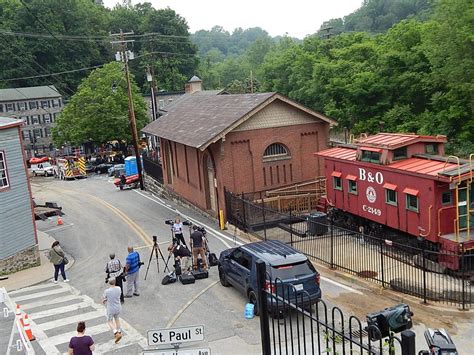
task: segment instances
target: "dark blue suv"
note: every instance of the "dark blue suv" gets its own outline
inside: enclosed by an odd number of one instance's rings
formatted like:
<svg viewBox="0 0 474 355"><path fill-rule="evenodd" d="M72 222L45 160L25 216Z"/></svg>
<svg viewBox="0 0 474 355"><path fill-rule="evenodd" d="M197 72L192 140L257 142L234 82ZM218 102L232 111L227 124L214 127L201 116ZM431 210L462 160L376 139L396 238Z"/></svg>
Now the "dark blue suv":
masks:
<svg viewBox="0 0 474 355"><path fill-rule="evenodd" d="M319 274L306 256L289 246L279 241L264 241L248 244L221 252L218 265L220 281L224 287L231 285L238 289L246 295L250 303L254 304L255 315L258 315L257 292L257 282L256 261L260 259L265 262L267 272L271 280L267 280L267 288L280 296L284 294L286 299L294 303L298 298L298 304L301 305L301 299L305 300L301 306L308 308L319 301L321 297L321 291L319 283ZM273 312L282 310L284 304L279 304L277 309L269 310ZM269 298L268 307L272 306ZM277 307L273 301L273 308Z"/></svg>

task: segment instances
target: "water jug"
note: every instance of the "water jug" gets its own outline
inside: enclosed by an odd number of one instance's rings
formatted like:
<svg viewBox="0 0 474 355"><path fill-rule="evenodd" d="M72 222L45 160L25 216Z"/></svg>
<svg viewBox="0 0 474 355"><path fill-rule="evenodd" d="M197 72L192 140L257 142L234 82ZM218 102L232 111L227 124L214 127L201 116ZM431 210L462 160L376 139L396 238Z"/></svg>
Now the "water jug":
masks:
<svg viewBox="0 0 474 355"><path fill-rule="evenodd" d="M252 319L254 316L254 304L250 303L247 303L245 307L245 311L244 314L246 319Z"/></svg>

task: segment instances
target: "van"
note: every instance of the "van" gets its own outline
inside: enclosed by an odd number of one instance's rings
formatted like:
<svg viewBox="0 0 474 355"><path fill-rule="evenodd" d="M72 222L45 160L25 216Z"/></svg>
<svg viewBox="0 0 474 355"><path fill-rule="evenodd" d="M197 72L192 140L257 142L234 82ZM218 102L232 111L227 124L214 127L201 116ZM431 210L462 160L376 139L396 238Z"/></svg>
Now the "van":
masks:
<svg viewBox="0 0 474 355"><path fill-rule="evenodd" d="M31 166L31 170L34 176L42 175L47 176L53 176L54 174L53 166L48 162L42 162L44 163L32 164Z"/></svg>
<svg viewBox="0 0 474 355"><path fill-rule="evenodd" d="M263 241L247 244L221 252L218 265L220 282L224 287L233 286L245 295L250 303L254 304L254 311L255 315L259 314L257 291L257 276L256 263L258 259L265 262L267 275L266 288L272 293L284 298L293 304L297 303L299 307L309 308L321 299L320 275L305 255L280 241ZM273 313L279 313L284 310L284 304L272 302L269 294L268 299L268 309Z"/></svg>

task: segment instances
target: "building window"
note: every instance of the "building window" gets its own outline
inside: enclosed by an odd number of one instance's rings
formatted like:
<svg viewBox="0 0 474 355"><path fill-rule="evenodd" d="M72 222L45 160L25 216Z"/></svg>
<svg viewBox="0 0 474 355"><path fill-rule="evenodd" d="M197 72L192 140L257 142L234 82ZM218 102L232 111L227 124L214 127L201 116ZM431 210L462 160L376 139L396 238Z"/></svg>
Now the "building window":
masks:
<svg viewBox="0 0 474 355"><path fill-rule="evenodd" d="M357 195L357 182L353 180L348 180L348 183L349 193Z"/></svg>
<svg viewBox="0 0 474 355"><path fill-rule="evenodd" d="M286 159L291 158L289 151L283 144L277 143L273 143L266 148L263 155L263 159L264 161L269 160L275 160Z"/></svg>
<svg viewBox="0 0 474 355"><path fill-rule="evenodd" d="M341 177L333 176L333 181L334 189L337 190L342 190L342 181Z"/></svg>
<svg viewBox="0 0 474 355"><path fill-rule="evenodd" d="M380 159L381 155L379 152L375 152L366 150L362 150L362 152L361 161L365 162L369 162L373 163L380 164Z"/></svg>
<svg viewBox="0 0 474 355"><path fill-rule="evenodd" d="M0 112L4 112L4 109L3 104L0 104Z"/></svg>
<svg viewBox="0 0 474 355"><path fill-rule="evenodd" d="M33 131L33 135L35 139L35 142L38 138L43 137L42 130L43 129L34 129Z"/></svg>
<svg viewBox="0 0 474 355"><path fill-rule="evenodd" d="M30 135L29 130L23 130L22 132L23 138L24 140L28 140L30 139Z"/></svg>
<svg viewBox="0 0 474 355"><path fill-rule="evenodd" d="M385 200L387 204L396 206L397 204L397 194L395 190L389 189L385 189Z"/></svg>
<svg viewBox="0 0 474 355"><path fill-rule="evenodd" d="M436 143L429 143L425 144L425 150L426 154L437 155L438 153L438 144Z"/></svg>
<svg viewBox="0 0 474 355"><path fill-rule="evenodd" d="M400 147L402 148L395 149L393 152L393 160L398 160L402 159L407 158L407 147Z"/></svg>
<svg viewBox="0 0 474 355"><path fill-rule="evenodd" d="M9 187L9 182L8 177L6 164L5 155L4 151L0 151L0 190L4 189Z"/></svg>
<svg viewBox="0 0 474 355"><path fill-rule="evenodd" d="M16 105L18 105L18 110L21 111L27 110L27 103L25 102L20 102Z"/></svg>
<svg viewBox="0 0 474 355"><path fill-rule="evenodd" d="M37 101L30 101L29 104L29 108L32 109L37 109L38 107Z"/></svg>
<svg viewBox="0 0 474 355"><path fill-rule="evenodd" d="M6 112L10 112L14 111L14 104L12 103L7 103L6 106Z"/></svg>
<svg viewBox="0 0 474 355"><path fill-rule="evenodd" d="M451 205L452 203L452 196L451 191L447 191L442 193L442 205Z"/></svg>
<svg viewBox="0 0 474 355"><path fill-rule="evenodd" d="M47 137L50 137L51 135L51 131L49 127L45 127L44 130L45 135L43 136Z"/></svg>
<svg viewBox="0 0 474 355"><path fill-rule="evenodd" d="M38 115L32 115L31 118L31 124L39 124L40 122L40 116Z"/></svg>
<svg viewBox="0 0 474 355"><path fill-rule="evenodd" d="M162 99L160 99L159 102L159 108L160 110L164 108L165 104L164 100Z"/></svg>
<svg viewBox="0 0 474 355"><path fill-rule="evenodd" d="M407 192L406 197L406 209L411 211L418 212L418 198L416 195L408 194Z"/></svg>
<svg viewBox="0 0 474 355"><path fill-rule="evenodd" d="M51 123L51 114L43 114L43 123Z"/></svg>
<svg viewBox="0 0 474 355"><path fill-rule="evenodd" d="M56 108L61 106L61 100L59 99L53 99L52 102L52 107Z"/></svg>
<svg viewBox="0 0 474 355"><path fill-rule="evenodd" d="M50 107L49 100L42 100L41 103L41 108L48 108Z"/></svg>

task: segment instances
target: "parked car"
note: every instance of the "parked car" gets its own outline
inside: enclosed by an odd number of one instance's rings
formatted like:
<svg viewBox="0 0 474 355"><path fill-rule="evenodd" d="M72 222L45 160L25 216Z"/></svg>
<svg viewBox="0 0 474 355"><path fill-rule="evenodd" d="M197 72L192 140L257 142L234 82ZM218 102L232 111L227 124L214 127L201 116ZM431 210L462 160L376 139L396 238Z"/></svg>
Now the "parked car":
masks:
<svg viewBox="0 0 474 355"><path fill-rule="evenodd" d="M31 166L31 170L34 176L40 175L47 176L53 176L54 174L54 169L52 165L48 162L44 162L42 163L36 164L32 164Z"/></svg>
<svg viewBox="0 0 474 355"><path fill-rule="evenodd" d="M123 164L116 164L114 165L108 169L108 176L113 177L111 176L115 176L115 171L119 170L123 170L125 169L125 165Z"/></svg>
<svg viewBox="0 0 474 355"><path fill-rule="evenodd" d="M280 296L284 295L287 300L294 303L298 300L298 305L309 308L321 299L320 275L306 256L293 248L279 241L263 241L248 244L221 252L218 265L220 283L226 287L231 285L246 295L250 303L254 304L254 314L259 315L259 308L257 299L257 278L256 263L259 259L265 262L267 275L270 279L266 281L268 289ZM271 303L271 296L268 296L268 310L273 314L283 311L283 303Z"/></svg>
<svg viewBox="0 0 474 355"><path fill-rule="evenodd" d="M85 163L86 173L90 173L94 172L96 167L91 163L89 162L87 162Z"/></svg>
<svg viewBox="0 0 474 355"><path fill-rule="evenodd" d="M95 167L95 171L97 174L101 174L108 173L108 169L113 166L111 165L113 164L109 164L104 163L100 164Z"/></svg>

